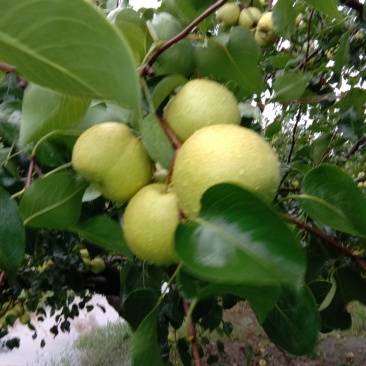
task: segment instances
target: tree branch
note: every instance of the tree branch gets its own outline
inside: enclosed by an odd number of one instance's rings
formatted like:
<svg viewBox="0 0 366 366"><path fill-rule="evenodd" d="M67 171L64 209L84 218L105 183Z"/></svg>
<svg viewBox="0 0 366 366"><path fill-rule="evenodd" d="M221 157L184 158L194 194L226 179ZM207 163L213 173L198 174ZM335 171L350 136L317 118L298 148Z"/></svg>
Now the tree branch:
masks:
<svg viewBox="0 0 366 366"><path fill-rule="evenodd" d="M200 358L199 349L196 336L195 333L195 327L192 319L189 315L188 318L188 330L187 335L191 343L192 353L193 358L195 366L199 366L201 365ZM190 304L185 300L183 301L184 311L186 315L186 317L189 313Z"/></svg>
<svg viewBox="0 0 366 366"><path fill-rule="evenodd" d="M356 144L344 155L344 161L347 161L350 157L356 153L358 149L359 149L364 145L366 144L366 136L358 140Z"/></svg>
<svg viewBox="0 0 366 366"><path fill-rule="evenodd" d="M141 67L141 76L143 77L147 75L151 74L153 64L160 55L166 50L176 43L183 39L202 21L228 1L229 0L219 0L207 9L191 23L181 32L170 40L165 43L155 51L145 64Z"/></svg>
<svg viewBox="0 0 366 366"><path fill-rule="evenodd" d="M284 217L286 220L307 231L315 235L327 243L331 245L342 252L347 256L352 259L359 268L366 274L366 262L362 260L359 256L354 254L352 250L348 248L343 246L342 243L328 236L321 231L311 226L304 222L298 221L295 217L285 214Z"/></svg>
<svg viewBox="0 0 366 366"><path fill-rule="evenodd" d="M15 67L7 64L3 63L0 62L0 71L6 72L7 73L11 73L15 71Z"/></svg>

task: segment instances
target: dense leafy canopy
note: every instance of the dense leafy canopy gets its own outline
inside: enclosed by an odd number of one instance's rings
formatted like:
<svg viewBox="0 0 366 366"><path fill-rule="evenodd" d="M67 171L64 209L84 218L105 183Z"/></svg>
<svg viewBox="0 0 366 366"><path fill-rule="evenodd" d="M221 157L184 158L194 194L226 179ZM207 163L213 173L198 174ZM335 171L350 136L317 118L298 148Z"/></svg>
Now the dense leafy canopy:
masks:
<svg viewBox="0 0 366 366"><path fill-rule="evenodd" d="M131 9L127 1L0 0L0 214L0 338L5 337L16 318L5 315L17 302L44 319L46 305L60 312L57 323L50 332L69 331L69 320L77 316L95 292L104 294L135 331L132 351L133 365L163 365L169 360L169 349L176 346L185 365L197 359L200 333L220 327L228 335L231 329L223 320L223 310L241 301L247 301L272 341L290 353L297 355L308 354L314 349L319 333L350 327L351 315L344 311L348 302L356 300L366 304L366 205L366 128L365 117L366 95L366 11L359 1L277 0L264 5L258 0L240 3L241 9L253 4L263 12L271 11L276 41L260 47L255 40L253 31L238 25L228 27L218 24L214 13L226 0L162 0L158 8ZM179 143L163 121L163 109L178 88L190 79L203 77L220 82L233 92L239 102L241 125L259 132L272 146L280 157L282 180L272 204L264 203L249 191L231 184L219 184L207 190L202 199L202 209L195 219L181 221L175 233L175 247L181 263L167 267L159 267L142 262L133 256L122 235L125 204L108 201L71 168L71 152L77 137L90 126L107 121L126 123L138 136L157 169L166 168L164 179L168 184ZM184 337L174 346L167 340L171 329L183 331ZM94 257L102 257L106 266L100 273L92 266ZM75 295L82 299L75 305Z"/></svg>

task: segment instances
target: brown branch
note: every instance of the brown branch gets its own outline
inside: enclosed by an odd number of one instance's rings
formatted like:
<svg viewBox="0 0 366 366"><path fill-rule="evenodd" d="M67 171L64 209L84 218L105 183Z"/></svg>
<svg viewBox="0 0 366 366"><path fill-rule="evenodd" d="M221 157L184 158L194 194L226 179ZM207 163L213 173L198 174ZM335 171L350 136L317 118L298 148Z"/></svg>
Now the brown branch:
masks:
<svg viewBox="0 0 366 366"><path fill-rule="evenodd" d="M32 176L34 172L34 168L35 164L34 158L31 158L30 161L29 168L28 166L28 171L25 184L25 188L29 188L29 187L31 184Z"/></svg>
<svg viewBox="0 0 366 366"><path fill-rule="evenodd" d="M5 281L6 277L6 273L4 271L0 273L0 289Z"/></svg>
<svg viewBox="0 0 366 366"><path fill-rule="evenodd" d="M327 243L331 245L342 252L353 260L358 267L366 274L366 262L362 260L359 256L355 255L352 250L348 248L343 246L342 243L328 236L321 231L311 226L304 222L298 221L295 217L285 214L284 217L286 220L307 231L315 235Z"/></svg>
<svg viewBox="0 0 366 366"><path fill-rule="evenodd" d="M200 366L201 364L199 350L197 339L195 333L195 327L192 319L190 318L189 320L187 332L187 336L191 343L192 354L195 366ZM185 300L183 301L184 311L187 316L189 309L190 304Z"/></svg>
<svg viewBox="0 0 366 366"><path fill-rule="evenodd" d="M155 51L145 64L141 67L141 76L143 77L152 73L152 65L161 54L166 50L176 43L183 39L202 21L228 1L229 0L219 0L207 9L191 23L181 32L170 40L165 43Z"/></svg>
<svg viewBox="0 0 366 366"><path fill-rule="evenodd" d="M358 140L356 144L345 154L343 160L346 161L353 155L357 152L357 150L364 146L366 143L366 136Z"/></svg>
<svg viewBox="0 0 366 366"><path fill-rule="evenodd" d="M0 71L6 72L7 73L11 73L15 71L15 67L7 64L3 63L0 62Z"/></svg>
<svg viewBox="0 0 366 366"><path fill-rule="evenodd" d="M300 121L302 112L301 108L299 108L298 111L296 118L296 119L292 134L292 140L290 149L289 154L287 160L288 165L291 162L292 156L294 149L296 141L296 133L298 125Z"/></svg>

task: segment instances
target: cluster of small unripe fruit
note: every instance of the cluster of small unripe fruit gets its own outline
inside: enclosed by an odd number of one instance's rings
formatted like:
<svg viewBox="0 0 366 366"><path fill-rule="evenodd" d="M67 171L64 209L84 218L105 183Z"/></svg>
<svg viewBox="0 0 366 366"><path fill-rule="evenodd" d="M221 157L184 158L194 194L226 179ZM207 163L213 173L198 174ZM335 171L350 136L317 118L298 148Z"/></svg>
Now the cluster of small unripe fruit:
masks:
<svg viewBox="0 0 366 366"><path fill-rule="evenodd" d="M6 325L12 325L17 318L23 324L27 324L31 321L29 313L25 310L23 302L17 299L14 303L9 301L3 303L0 309L0 328Z"/></svg>
<svg viewBox="0 0 366 366"><path fill-rule="evenodd" d="M272 12L262 12L259 8L252 6L241 9L238 3L225 3L218 11L216 15L217 20L223 27L229 27L238 25L254 32L254 37L258 45L262 47L275 42L277 37L273 27L272 16Z"/></svg>
<svg viewBox="0 0 366 366"><path fill-rule="evenodd" d="M358 182L357 184L359 188L366 189L366 174L363 170L362 172L359 172L357 178L357 182Z"/></svg>
<svg viewBox="0 0 366 366"><path fill-rule="evenodd" d="M95 125L82 133L74 145L72 156L73 169L88 179L101 193L105 198L120 203L127 203L121 222L124 237L132 252L142 260L160 265L168 265L178 261L174 244L175 232L180 220L192 220L196 218L201 208L201 199L205 191L212 186L221 183L233 183L251 191L267 202L273 199L280 180L280 175L278 158L269 145L260 135L251 130L240 126L241 118L237 100L232 92L220 83L206 79L193 79L184 84L166 106L162 118L182 144L176 153L175 159L165 181L161 182L154 182L153 176L159 175L159 164L150 158L142 142L126 124L110 121Z"/></svg>

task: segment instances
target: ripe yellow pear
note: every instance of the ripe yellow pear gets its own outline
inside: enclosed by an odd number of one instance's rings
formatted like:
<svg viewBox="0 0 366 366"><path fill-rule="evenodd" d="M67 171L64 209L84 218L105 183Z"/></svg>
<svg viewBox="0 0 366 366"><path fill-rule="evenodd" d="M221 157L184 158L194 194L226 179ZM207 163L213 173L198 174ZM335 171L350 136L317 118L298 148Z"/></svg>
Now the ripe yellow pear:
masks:
<svg viewBox="0 0 366 366"><path fill-rule="evenodd" d="M196 132L185 142L177 153L172 176L172 187L177 196L179 206L187 218L194 218L198 213L201 207L200 199L206 190L215 184L224 183L232 183L252 191L266 201L272 201L280 181L279 161L275 153L267 142L257 133L244 127L233 125L215 125L200 129Z"/></svg>
<svg viewBox="0 0 366 366"><path fill-rule="evenodd" d="M126 208L122 223L124 236L127 243L131 250L137 257L150 263L154 263L160 265L168 265L177 262L177 259L174 247L174 237L176 228L179 222L179 215L177 199L174 193L168 192L165 184L157 183L153 183L142 188L129 202Z"/></svg>
<svg viewBox="0 0 366 366"><path fill-rule="evenodd" d="M256 27L258 22L262 16L262 13L258 8L254 7L247 7L249 8L244 8L240 13L238 24L248 29L251 29Z"/></svg>
<svg viewBox="0 0 366 366"><path fill-rule="evenodd" d="M227 3L220 7L216 14L216 18L217 20L222 26L229 27L236 25L238 22L240 11L240 10L239 6L235 3Z"/></svg>
<svg viewBox="0 0 366 366"><path fill-rule="evenodd" d="M255 35L255 39L258 45L262 47L275 42L277 38L277 36L274 31L272 17L272 12L268 12L263 14L261 18L259 20L256 29Z"/></svg>
<svg viewBox="0 0 366 366"><path fill-rule="evenodd" d="M149 182L152 176L152 164L140 140L133 135L127 125L116 122L105 122L93 126L82 133L75 143L72 154L72 165L75 171L85 177L108 199L119 202L124 202L131 198L135 193Z"/></svg>
<svg viewBox="0 0 366 366"><path fill-rule="evenodd" d="M241 119L237 101L234 95L223 85L215 81L204 79L196 79L188 81L170 101L167 105L164 111L164 117L167 123L180 141L184 141L196 131L201 128L206 126L218 124L239 124Z"/></svg>

